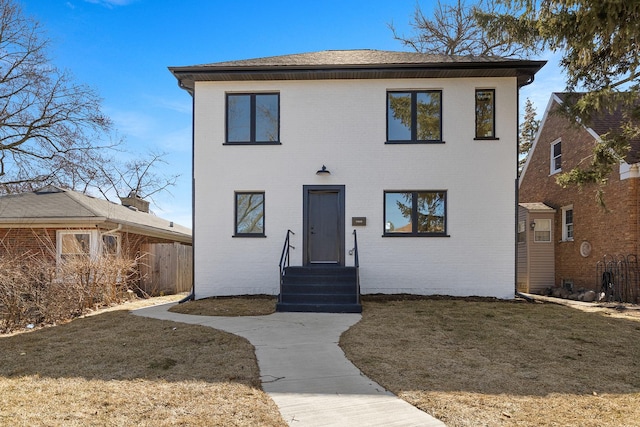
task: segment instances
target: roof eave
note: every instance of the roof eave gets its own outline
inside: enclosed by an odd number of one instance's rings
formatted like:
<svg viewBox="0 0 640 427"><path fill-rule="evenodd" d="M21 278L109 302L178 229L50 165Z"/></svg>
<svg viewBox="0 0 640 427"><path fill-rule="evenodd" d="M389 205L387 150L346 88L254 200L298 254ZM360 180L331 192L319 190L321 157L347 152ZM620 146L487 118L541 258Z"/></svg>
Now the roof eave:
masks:
<svg viewBox="0 0 640 427"><path fill-rule="evenodd" d="M419 64L330 65L242 66L203 66L169 67L170 72L177 78L180 87L192 93L196 81L239 81L272 80L311 80L334 79L371 79L426 78L489 77L517 77L519 87L531 83L535 74L545 65L547 61L524 61L511 60L499 62L495 61L477 62L450 62Z"/></svg>

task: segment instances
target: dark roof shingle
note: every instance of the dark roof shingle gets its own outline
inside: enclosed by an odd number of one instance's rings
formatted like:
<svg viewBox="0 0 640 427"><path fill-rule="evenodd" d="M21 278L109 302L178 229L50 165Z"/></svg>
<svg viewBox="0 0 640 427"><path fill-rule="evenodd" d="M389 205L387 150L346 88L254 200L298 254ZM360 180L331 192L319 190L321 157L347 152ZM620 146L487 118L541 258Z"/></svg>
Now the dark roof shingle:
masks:
<svg viewBox="0 0 640 427"><path fill-rule="evenodd" d="M412 52L401 52L361 49L363 50L333 50L221 62L189 66L168 67L179 82L180 87L192 93L196 81L292 80L349 79L424 78L473 77L517 77L520 86L531 82L535 73L547 62L503 58L490 56L461 56L435 55Z"/></svg>

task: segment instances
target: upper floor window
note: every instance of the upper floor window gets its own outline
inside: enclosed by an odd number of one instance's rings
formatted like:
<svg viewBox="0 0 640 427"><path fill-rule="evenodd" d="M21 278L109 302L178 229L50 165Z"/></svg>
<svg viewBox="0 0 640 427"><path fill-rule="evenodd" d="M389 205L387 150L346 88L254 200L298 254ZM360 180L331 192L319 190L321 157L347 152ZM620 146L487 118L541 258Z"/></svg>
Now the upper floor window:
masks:
<svg viewBox="0 0 640 427"><path fill-rule="evenodd" d="M550 174L554 174L561 171L561 159L562 155L561 140L557 140L551 144L551 148L550 152L551 156L550 170Z"/></svg>
<svg viewBox="0 0 640 427"><path fill-rule="evenodd" d="M427 91L400 91L387 93L387 142L404 143L415 143L442 142L442 90L429 90Z"/></svg>
<svg viewBox="0 0 640 427"><path fill-rule="evenodd" d="M562 241L573 241L573 206L566 206L561 209L562 215Z"/></svg>
<svg viewBox="0 0 640 427"><path fill-rule="evenodd" d="M257 93L255 94L227 94L226 105L226 143L233 144L279 144L279 93Z"/></svg>
<svg viewBox="0 0 640 427"><path fill-rule="evenodd" d="M265 192L235 192L235 228L234 235L240 237L265 237L264 218L265 211L264 206Z"/></svg>
<svg viewBox="0 0 640 427"><path fill-rule="evenodd" d="M384 236L446 236L446 191L404 191L400 192L386 191L384 195Z"/></svg>
<svg viewBox="0 0 640 427"><path fill-rule="evenodd" d="M475 139L496 139L495 130L495 89L476 89L475 94Z"/></svg>

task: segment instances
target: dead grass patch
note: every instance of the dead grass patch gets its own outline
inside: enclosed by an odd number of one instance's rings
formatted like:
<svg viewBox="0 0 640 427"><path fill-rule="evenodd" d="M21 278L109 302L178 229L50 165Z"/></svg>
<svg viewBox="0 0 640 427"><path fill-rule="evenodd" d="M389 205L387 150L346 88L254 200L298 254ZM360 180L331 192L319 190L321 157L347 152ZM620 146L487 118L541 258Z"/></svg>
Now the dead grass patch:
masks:
<svg viewBox="0 0 640 427"><path fill-rule="evenodd" d="M276 406L261 389L259 372L252 345L244 339L212 328L157 320L130 315L127 311L109 311L58 326L0 338L0 425L25 426L74 426L107 425L170 426L178 425L199 426L223 425L236 426L286 426Z"/></svg>
<svg viewBox="0 0 640 427"><path fill-rule="evenodd" d="M640 323L637 318L617 318L600 312L588 313L558 305L490 300L424 299L398 301L365 299L362 320L342 335L340 344L348 357L367 375L412 404L442 420L449 426L640 426Z"/></svg>
<svg viewBox="0 0 640 427"><path fill-rule="evenodd" d="M250 296L214 297L191 301L171 307L168 311L184 314L210 316L226 316L230 317L239 316L258 316L271 314L275 312L277 297L266 295Z"/></svg>

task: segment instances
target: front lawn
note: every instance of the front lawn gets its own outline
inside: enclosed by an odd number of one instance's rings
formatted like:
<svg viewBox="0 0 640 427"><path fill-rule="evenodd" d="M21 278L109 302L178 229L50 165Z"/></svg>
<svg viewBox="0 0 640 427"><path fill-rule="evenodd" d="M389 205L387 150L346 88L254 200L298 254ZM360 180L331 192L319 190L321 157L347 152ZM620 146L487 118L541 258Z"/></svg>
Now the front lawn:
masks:
<svg viewBox="0 0 640 427"><path fill-rule="evenodd" d="M131 315L125 310L115 310L76 320L66 324L8 336L0 336L0 425L5 426L196 426L285 426L276 405L262 390L253 346L243 338L206 327L157 320Z"/></svg>
<svg viewBox="0 0 640 427"><path fill-rule="evenodd" d="M554 304L479 300L435 299L396 301L365 299L362 320L343 335L340 344L349 359L367 375L405 400L440 419L449 426L612 426L640 426L640 318L631 316L617 317L615 311L608 310L589 313Z"/></svg>

